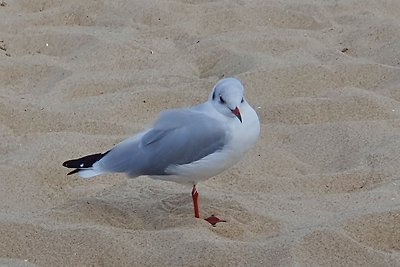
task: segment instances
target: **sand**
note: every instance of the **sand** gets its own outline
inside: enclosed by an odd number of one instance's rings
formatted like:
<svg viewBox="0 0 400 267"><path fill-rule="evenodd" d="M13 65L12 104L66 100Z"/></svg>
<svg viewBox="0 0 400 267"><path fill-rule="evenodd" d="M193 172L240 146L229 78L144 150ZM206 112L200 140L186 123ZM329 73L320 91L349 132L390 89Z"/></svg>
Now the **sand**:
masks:
<svg viewBox="0 0 400 267"><path fill-rule="evenodd" d="M206 1L185 0L157 1L6 0L0 2L0 265L23 266L400 266L400 2L396 0L335 0ZM162 109L190 106L205 101L214 83L226 76L235 76L245 84L247 98L259 115L263 131L257 145L235 167L199 185L201 214L203 218L213 214L228 221L213 227L203 220L194 219L189 188L175 183L158 181L145 177L130 180L123 175L105 175L84 182L76 176L67 176L62 161L92 153L102 152L123 139L149 126Z"/></svg>

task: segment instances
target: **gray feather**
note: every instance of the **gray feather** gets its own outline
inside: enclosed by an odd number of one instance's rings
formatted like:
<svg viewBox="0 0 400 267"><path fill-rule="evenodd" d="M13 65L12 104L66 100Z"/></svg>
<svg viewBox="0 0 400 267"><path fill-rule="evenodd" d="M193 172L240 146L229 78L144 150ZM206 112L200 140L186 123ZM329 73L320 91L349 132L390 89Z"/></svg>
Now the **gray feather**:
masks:
<svg viewBox="0 0 400 267"><path fill-rule="evenodd" d="M214 119L199 112L187 109L181 110L172 110L163 112L150 130L124 141L116 146L105 156L98 163L102 170L109 172L124 172L133 177L144 175L166 175L165 171L168 166L186 164L199 160L210 154L222 149L225 143L226 135L226 128Z"/></svg>

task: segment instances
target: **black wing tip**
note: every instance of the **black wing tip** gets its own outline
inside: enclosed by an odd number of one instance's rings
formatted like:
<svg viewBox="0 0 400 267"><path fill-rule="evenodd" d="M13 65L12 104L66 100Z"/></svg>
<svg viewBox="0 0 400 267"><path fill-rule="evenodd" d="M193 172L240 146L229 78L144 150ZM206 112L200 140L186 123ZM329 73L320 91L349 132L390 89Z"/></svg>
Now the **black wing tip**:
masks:
<svg viewBox="0 0 400 267"><path fill-rule="evenodd" d="M81 170L83 169L92 167L94 163L98 161L106 155L109 151L108 151L104 153L99 153L86 156L81 158L69 160L62 163L63 166L69 168L76 168L67 174L67 175L71 175L77 173Z"/></svg>
<svg viewBox="0 0 400 267"><path fill-rule="evenodd" d="M70 172L66 174L68 175L71 175L79 172L80 170L81 169L76 169Z"/></svg>
<svg viewBox="0 0 400 267"><path fill-rule="evenodd" d="M69 161L65 161L62 165L65 167L69 168L70 166L71 161L74 161L72 160L67 160Z"/></svg>
<svg viewBox="0 0 400 267"><path fill-rule="evenodd" d="M108 153L110 151L108 151L104 153L99 153L86 156L82 157L83 158L74 159L66 161L62 164L64 167L71 168L78 168L76 169L88 168L92 167L93 164L98 161Z"/></svg>

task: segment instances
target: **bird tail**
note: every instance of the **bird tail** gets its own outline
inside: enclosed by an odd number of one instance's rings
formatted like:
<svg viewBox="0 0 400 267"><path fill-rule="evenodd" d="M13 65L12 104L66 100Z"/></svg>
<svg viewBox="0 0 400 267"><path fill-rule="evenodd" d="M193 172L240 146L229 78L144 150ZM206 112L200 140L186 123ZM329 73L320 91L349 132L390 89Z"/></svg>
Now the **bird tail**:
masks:
<svg viewBox="0 0 400 267"><path fill-rule="evenodd" d="M107 172L105 171L100 169L95 163L102 159L109 151L108 151L104 153L99 153L86 156L81 158L69 160L64 162L62 166L69 168L76 168L67 174L68 175L78 173L78 175L82 178L87 179Z"/></svg>

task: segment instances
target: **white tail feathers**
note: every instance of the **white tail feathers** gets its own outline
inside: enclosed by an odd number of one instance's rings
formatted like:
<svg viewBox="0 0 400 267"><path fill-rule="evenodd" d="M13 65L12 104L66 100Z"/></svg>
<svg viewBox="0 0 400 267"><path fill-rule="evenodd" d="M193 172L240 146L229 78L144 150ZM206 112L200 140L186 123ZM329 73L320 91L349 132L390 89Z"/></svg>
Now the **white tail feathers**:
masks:
<svg viewBox="0 0 400 267"><path fill-rule="evenodd" d="M87 168L89 169L83 169L79 170L78 174L81 178L86 179L88 179L98 175L104 174L106 172L99 170L98 170L91 168Z"/></svg>

